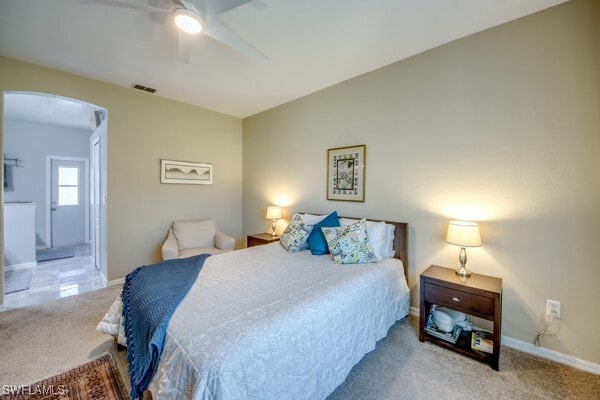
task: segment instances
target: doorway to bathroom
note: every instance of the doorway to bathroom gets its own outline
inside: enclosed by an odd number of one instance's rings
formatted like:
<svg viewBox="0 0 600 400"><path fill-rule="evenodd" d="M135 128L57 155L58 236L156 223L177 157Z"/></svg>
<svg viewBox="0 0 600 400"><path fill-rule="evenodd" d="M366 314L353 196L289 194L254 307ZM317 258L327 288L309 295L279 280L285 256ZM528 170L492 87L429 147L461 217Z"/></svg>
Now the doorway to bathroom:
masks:
<svg viewBox="0 0 600 400"><path fill-rule="evenodd" d="M77 294L106 286L106 204L100 201L106 199L106 164L107 112L103 108L77 100L42 93L22 92L4 92L3 97L3 161L4 183L3 187L4 237L4 304L6 308L15 308Z"/></svg>

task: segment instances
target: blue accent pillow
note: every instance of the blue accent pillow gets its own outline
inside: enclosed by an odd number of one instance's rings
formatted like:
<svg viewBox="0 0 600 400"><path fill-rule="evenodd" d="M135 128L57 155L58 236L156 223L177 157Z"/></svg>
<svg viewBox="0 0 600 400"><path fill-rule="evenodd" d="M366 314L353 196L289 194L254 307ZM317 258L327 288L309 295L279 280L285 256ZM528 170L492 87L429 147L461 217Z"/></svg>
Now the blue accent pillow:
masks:
<svg viewBox="0 0 600 400"><path fill-rule="evenodd" d="M335 211L313 226L313 229L308 239L309 246L312 254L315 255L323 255L329 253L329 248L327 242L323 233L321 229L323 227L340 227L340 224L337 212Z"/></svg>

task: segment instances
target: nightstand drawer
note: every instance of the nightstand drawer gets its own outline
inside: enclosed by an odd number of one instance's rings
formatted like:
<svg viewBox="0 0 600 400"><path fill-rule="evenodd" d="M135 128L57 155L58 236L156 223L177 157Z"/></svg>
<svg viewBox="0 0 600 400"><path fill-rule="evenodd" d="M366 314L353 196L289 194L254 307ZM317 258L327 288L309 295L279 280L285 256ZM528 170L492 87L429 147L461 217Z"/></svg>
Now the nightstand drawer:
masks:
<svg viewBox="0 0 600 400"><path fill-rule="evenodd" d="M264 240L260 240L250 236L248 236L247 241L247 247L251 247L258 246L262 245L266 243Z"/></svg>
<svg viewBox="0 0 600 400"><path fill-rule="evenodd" d="M489 316L493 315L494 311L494 300L491 298L480 296L473 294L429 283L425 283L425 298L427 302L458 309L467 313L472 312Z"/></svg>

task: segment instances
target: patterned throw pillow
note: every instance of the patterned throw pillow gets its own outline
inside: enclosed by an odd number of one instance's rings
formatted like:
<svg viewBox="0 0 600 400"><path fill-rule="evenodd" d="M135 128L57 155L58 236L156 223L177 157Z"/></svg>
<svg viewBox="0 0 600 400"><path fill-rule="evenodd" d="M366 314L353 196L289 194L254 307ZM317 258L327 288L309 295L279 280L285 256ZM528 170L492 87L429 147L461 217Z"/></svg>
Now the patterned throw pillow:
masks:
<svg viewBox="0 0 600 400"><path fill-rule="evenodd" d="M313 225L305 224L299 214L294 213L293 218L282 234L280 240L280 244L289 252L297 252L306 248L305 245L310 234L313 228Z"/></svg>
<svg viewBox="0 0 600 400"><path fill-rule="evenodd" d="M325 227L321 228L324 234L335 263L342 264L373 263L379 262L372 249L367 232L365 218L355 223L345 227L335 228L329 228Z"/></svg>

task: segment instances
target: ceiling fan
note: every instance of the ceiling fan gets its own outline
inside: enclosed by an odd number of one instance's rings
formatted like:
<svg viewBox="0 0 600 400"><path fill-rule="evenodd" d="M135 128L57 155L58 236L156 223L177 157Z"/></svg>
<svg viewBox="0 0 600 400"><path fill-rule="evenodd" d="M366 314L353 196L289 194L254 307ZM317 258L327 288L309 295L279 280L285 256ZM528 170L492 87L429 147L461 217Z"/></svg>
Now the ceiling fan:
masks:
<svg viewBox="0 0 600 400"><path fill-rule="evenodd" d="M252 0L129 0L79 0L83 4L90 4L126 8L144 12L149 12L153 17L170 14L179 30L178 45L178 61L182 63L189 63L192 48L197 35L201 32L250 58L261 61L269 60L266 56L240 37L232 30L217 20L216 17L226 12L252 1ZM160 20L160 18L153 18L153 20Z"/></svg>

